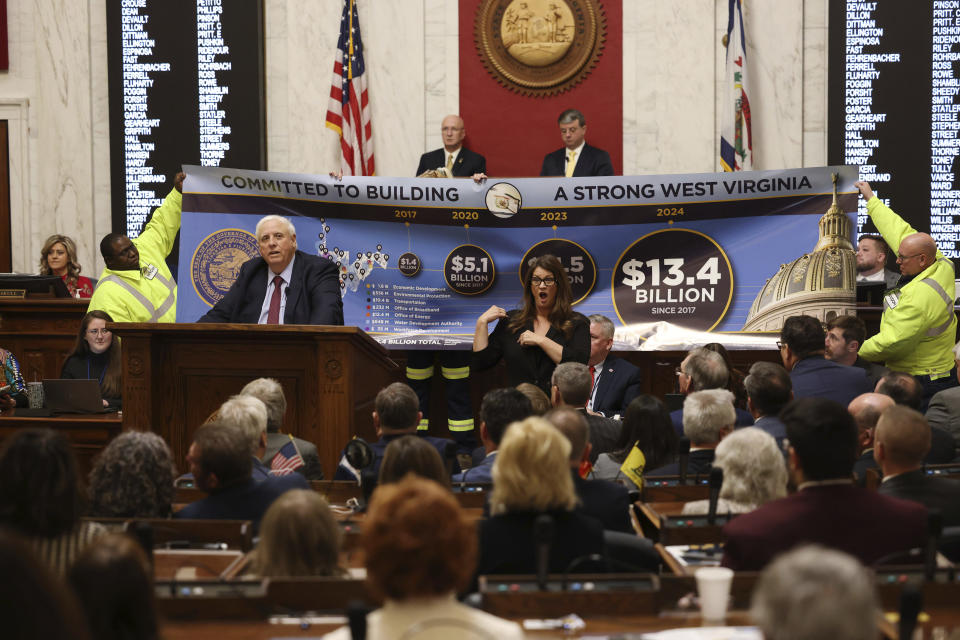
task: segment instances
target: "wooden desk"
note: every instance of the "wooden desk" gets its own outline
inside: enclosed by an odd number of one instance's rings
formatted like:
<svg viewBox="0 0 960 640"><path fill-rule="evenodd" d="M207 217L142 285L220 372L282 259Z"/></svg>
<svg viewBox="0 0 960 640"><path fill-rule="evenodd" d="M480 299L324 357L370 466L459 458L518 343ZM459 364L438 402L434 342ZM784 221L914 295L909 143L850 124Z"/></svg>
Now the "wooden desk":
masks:
<svg viewBox="0 0 960 640"><path fill-rule="evenodd" d="M122 429L122 418L120 413L96 414L73 414L39 418L17 416L17 408L0 411L0 442L21 428L30 427L48 427L61 432L66 436L77 458L81 474L86 477L92 467L92 461Z"/></svg>
<svg viewBox="0 0 960 640"><path fill-rule="evenodd" d="M109 323L108 327L123 340L123 367L124 429L155 430L169 443L178 468L186 468L185 457L195 429L230 396L239 392L246 383L258 377L274 377L283 386L288 403L284 424L295 435L316 444L325 474L333 475L342 447L355 435L375 439L371 416L374 398L379 390L403 375L384 348L357 327L281 325Z"/></svg>
<svg viewBox="0 0 960 640"><path fill-rule="evenodd" d="M61 369L77 338L81 320L87 310L89 300L65 298L29 298L25 299L0 299L0 346L12 352L21 364L24 381L39 381L45 378L59 378Z"/></svg>
<svg viewBox="0 0 960 640"><path fill-rule="evenodd" d="M228 576L232 568L244 559L244 552L237 550L225 550L221 551L186 549L155 549L153 553L154 563L154 578L158 580L170 580L176 577L178 581L189 580L209 580ZM196 574L192 577L185 577L181 569L194 569Z"/></svg>

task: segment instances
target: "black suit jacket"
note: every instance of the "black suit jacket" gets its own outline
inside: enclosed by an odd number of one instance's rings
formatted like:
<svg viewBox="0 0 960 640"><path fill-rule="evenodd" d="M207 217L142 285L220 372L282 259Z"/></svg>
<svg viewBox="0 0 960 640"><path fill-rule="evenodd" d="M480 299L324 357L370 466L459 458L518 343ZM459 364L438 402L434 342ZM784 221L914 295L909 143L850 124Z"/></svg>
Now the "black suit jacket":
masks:
<svg viewBox="0 0 960 640"><path fill-rule="evenodd" d="M591 464L595 463L600 454L612 452L618 444L622 429L622 422L613 419L588 413L584 407L575 410L582 414L586 420L589 428L589 440L592 445L590 456Z"/></svg>
<svg viewBox="0 0 960 640"><path fill-rule="evenodd" d="M629 491L622 485L604 480L589 480L581 478L576 470L572 470L573 479L576 492L581 501L580 510L587 515L595 518L601 522L605 530L620 531L626 533L634 533L629 516Z"/></svg>
<svg viewBox="0 0 960 640"><path fill-rule="evenodd" d="M614 176L614 171L609 154L604 150L584 144L574 170L573 177ZM562 148L546 155L543 161L540 176L565 176L567 148Z"/></svg>
<svg viewBox="0 0 960 640"><path fill-rule="evenodd" d="M454 177L469 177L476 173L486 173L485 157L464 147L462 147L453 164L452 173ZM446 150L442 148L436 150L422 154L416 174L420 175L426 171L446 166Z"/></svg>
<svg viewBox="0 0 960 640"><path fill-rule="evenodd" d="M188 505L174 514L174 518L195 519L222 519L251 520L256 533L261 519L274 500L285 492L292 489L310 489L310 485L302 475L294 473L289 475L272 477L259 481L252 479L236 484L215 492L202 499Z"/></svg>
<svg viewBox="0 0 960 640"><path fill-rule="evenodd" d="M877 490L880 494L921 503L929 509L939 509L943 516L943 525L947 527L960 526L960 481L952 479L928 475L921 468L886 479Z"/></svg>
<svg viewBox="0 0 960 640"><path fill-rule="evenodd" d="M698 476L708 476L715 458L715 449L697 449L690 452L688 459L687 473L689 477ZM675 462L643 474L646 476L670 476L679 474L679 462Z"/></svg>
<svg viewBox="0 0 960 640"><path fill-rule="evenodd" d="M534 523L539 513L535 512L512 512L479 520L479 553L477 574L531 574L536 572L536 545L533 538ZM549 558L549 569L551 573L564 573L574 560L592 554L606 554L602 523L580 512L552 511L548 514L554 518L554 533ZM572 572L596 572L596 564L585 563Z"/></svg>
<svg viewBox="0 0 960 640"><path fill-rule="evenodd" d="M784 498L770 502L747 514L740 515L724 526L723 533L726 540L722 564L737 571L760 571L778 554L801 544L814 543L840 550L852 555L868 566L889 555L924 545L926 535L926 508L918 504L889 497L848 484L808 487Z"/></svg>
<svg viewBox="0 0 960 640"><path fill-rule="evenodd" d="M337 268L330 260L296 250L291 280L286 293L284 324L322 325L343 325L343 313ZM266 294L268 266L264 259L258 256L243 264L236 280L227 293L210 311L200 318L197 322L258 323Z"/></svg>
<svg viewBox="0 0 960 640"><path fill-rule="evenodd" d="M605 361L597 386L593 407L593 411L609 416L624 413L628 404L635 398L641 394L642 379L640 369L631 363L617 357L608 357Z"/></svg>

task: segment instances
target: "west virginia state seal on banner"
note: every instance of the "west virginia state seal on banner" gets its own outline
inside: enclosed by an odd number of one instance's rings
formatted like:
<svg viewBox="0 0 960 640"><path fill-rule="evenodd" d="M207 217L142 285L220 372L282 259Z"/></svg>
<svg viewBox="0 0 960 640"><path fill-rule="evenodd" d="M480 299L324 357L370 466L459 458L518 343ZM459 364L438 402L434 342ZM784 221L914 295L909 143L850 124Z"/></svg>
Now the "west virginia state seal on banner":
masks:
<svg viewBox="0 0 960 640"><path fill-rule="evenodd" d="M236 279L244 262L258 255L258 243L255 236L246 230L231 228L217 231L209 235L200 242L191 260L191 278L193 286L199 297L211 307L222 299Z"/></svg>
<svg viewBox="0 0 960 640"><path fill-rule="evenodd" d="M482 62L493 77L504 86L523 95L540 96L562 93L582 81L597 63L602 52L606 31L606 20L599 0L482 0L475 22L475 43Z"/></svg>

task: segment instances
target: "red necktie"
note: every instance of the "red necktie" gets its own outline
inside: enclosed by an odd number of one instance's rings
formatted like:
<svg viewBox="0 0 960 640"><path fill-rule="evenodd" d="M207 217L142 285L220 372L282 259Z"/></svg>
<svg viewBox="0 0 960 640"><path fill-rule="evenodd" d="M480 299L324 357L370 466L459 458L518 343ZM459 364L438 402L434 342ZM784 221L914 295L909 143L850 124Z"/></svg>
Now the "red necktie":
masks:
<svg viewBox="0 0 960 640"><path fill-rule="evenodd" d="M595 366L590 366L589 369L591 376L591 387L594 385L595 381Z"/></svg>
<svg viewBox="0 0 960 640"><path fill-rule="evenodd" d="M274 290L272 295L268 312L267 324L279 324L281 300L281 288L284 281L281 276L277 275L273 280Z"/></svg>

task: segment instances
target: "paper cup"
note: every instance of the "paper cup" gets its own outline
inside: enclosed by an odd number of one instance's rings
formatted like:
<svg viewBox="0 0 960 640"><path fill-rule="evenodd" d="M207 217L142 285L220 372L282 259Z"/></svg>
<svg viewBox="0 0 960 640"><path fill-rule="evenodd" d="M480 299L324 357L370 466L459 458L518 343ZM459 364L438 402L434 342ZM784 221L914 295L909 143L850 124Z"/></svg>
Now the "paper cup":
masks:
<svg viewBox="0 0 960 640"><path fill-rule="evenodd" d="M723 567L704 567L696 570L695 575L703 620L711 621L722 621L725 617L729 600L733 574L731 569Z"/></svg>

